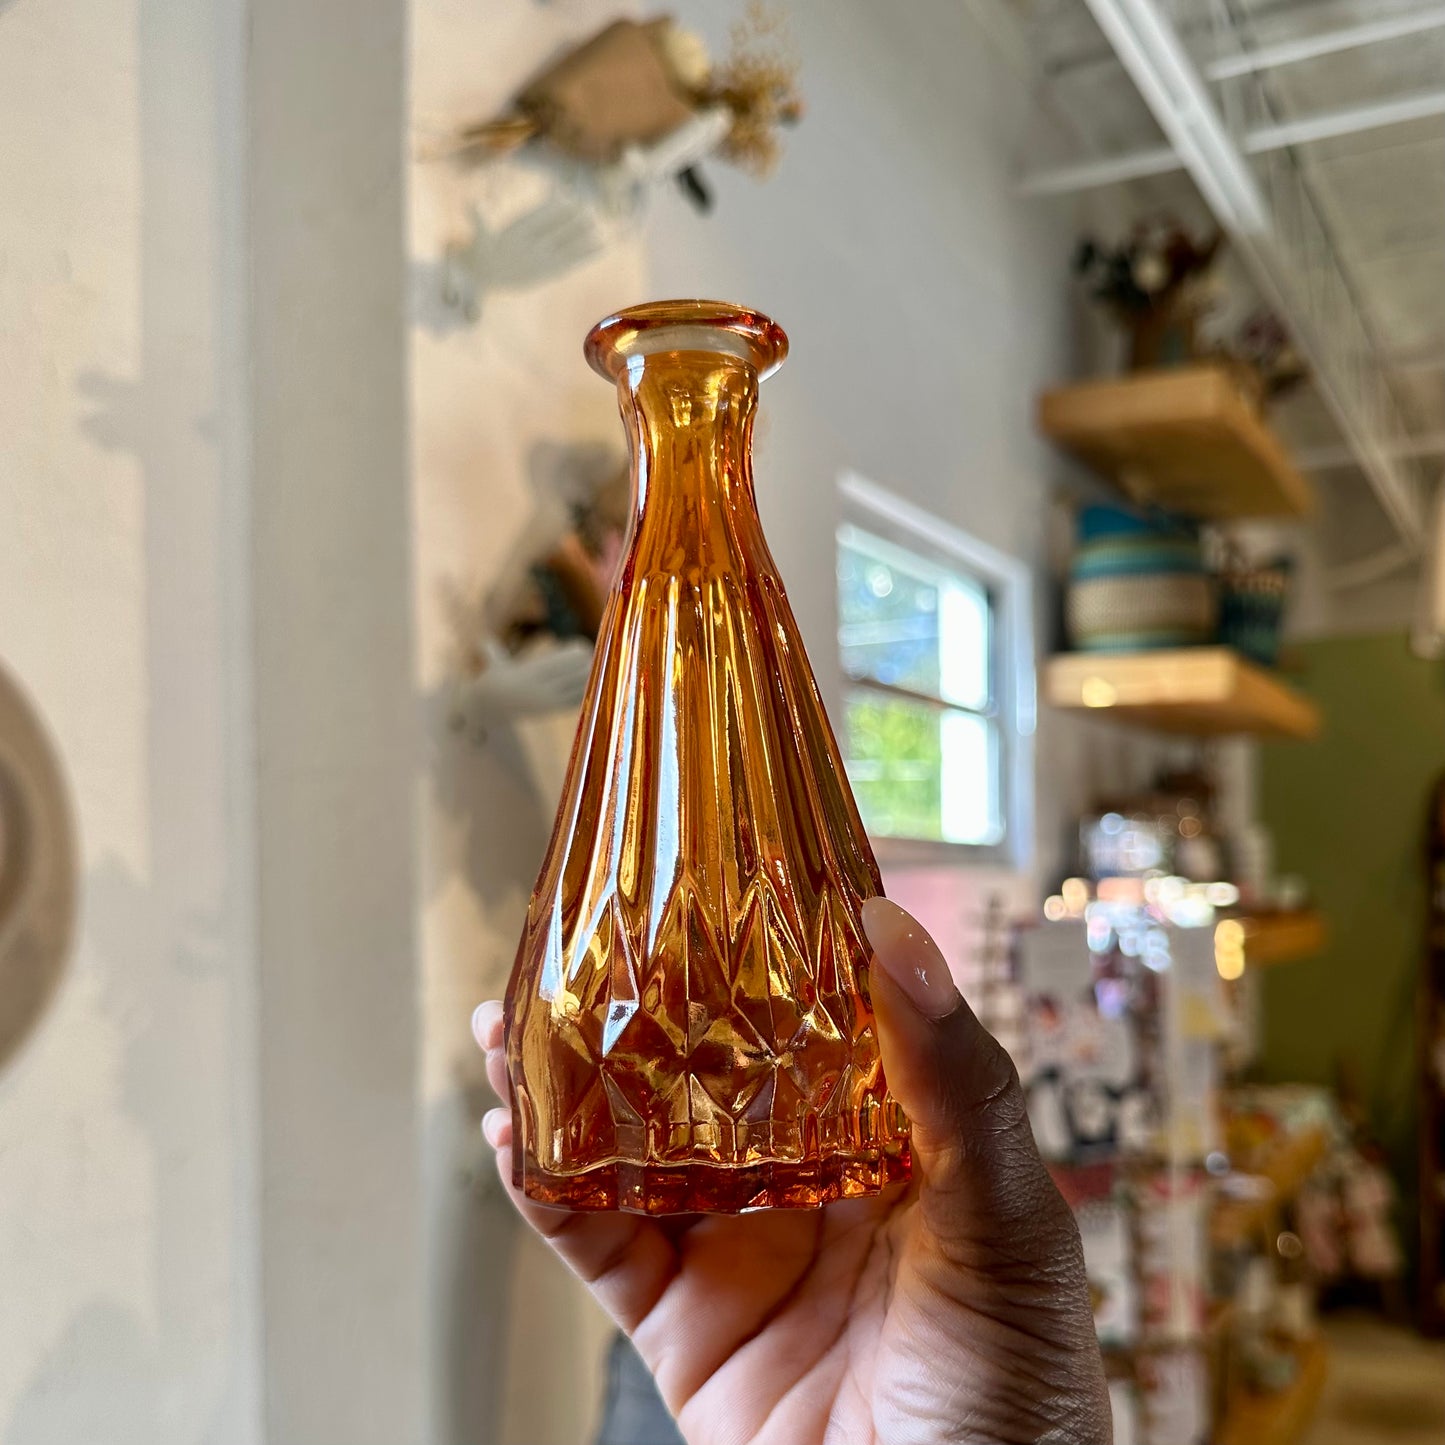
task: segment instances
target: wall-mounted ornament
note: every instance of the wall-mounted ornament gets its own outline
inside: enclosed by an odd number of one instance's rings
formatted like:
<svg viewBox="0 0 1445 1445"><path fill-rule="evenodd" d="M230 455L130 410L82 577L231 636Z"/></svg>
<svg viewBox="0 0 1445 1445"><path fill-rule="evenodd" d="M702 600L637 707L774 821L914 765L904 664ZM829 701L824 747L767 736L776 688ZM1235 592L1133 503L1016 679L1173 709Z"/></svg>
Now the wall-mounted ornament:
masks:
<svg viewBox="0 0 1445 1445"><path fill-rule="evenodd" d="M537 469L553 473L543 485L548 499L516 548L511 564L485 598L469 600L457 594L449 599L454 637L452 727L480 742L503 720L568 710L580 704L590 672L593 647L620 558L629 517L630 485L626 467L591 446L545 447Z"/></svg>
<svg viewBox="0 0 1445 1445"><path fill-rule="evenodd" d="M43 723L16 681L0 666L0 1068L19 1050L50 1002L69 956L76 912L77 864L72 813L58 755Z"/></svg>
<svg viewBox="0 0 1445 1445"><path fill-rule="evenodd" d="M712 196L699 167L712 155L761 176L770 172L780 153L779 131L803 114L795 81L797 67L778 19L754 4L734 33L727 58L714 64L701 40L668 18L615 21L553 63L524 87L502 115L466 125L431 153L431 158L476 163L523 155L552 175L551 194L523 215L493 229L474 207L469 237L449 249L442 272L447 305L474 321L487 291L525 288L564 273L597 253L640 220L655 186L673 178L698 208L709 209Z"/></svg>
<svg viewBox="0 0 1445 1445"><path fill-rule="evenodd" d="M481 641L473 671L458 677L452 701L451 722L455 730L483 743L492 728L509 720L566 711L580 705L591 669L593 649L589 643L576 639L514 655L495 639Z"/></svg>
<svg viewBox="0 0 1445 1445"><path fill-rule="evenodd" d="M541 202L504 226L492 229L474 204L470 209L470 235L446 250L443 269L443 300L472 323L480 318L483 299L489 292L522 290L561 275L597 255L641 219L654 184L685 173L716 149L730 122L722 108L710 108L689 118L677 131L654 144L629 146L615 162L600 166L554 157L551 161L555 189Z"/></svg>

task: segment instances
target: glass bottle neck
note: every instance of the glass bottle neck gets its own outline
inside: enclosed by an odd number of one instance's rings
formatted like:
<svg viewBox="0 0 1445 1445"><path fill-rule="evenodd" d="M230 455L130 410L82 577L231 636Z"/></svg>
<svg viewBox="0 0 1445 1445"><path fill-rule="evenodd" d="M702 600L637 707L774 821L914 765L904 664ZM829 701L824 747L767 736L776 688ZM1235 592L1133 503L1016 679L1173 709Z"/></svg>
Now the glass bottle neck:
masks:
<svg viewBox="0 0 1445 1445"><path fill-rule="evenodd" d="M756 368L739 357L717 351L671 351L631 357L618 378L619 398L632 449L635 550L671 547L679 555L721 563L735 548L739 527L750 533L757 527L750 450L758 387Z"/></svg>

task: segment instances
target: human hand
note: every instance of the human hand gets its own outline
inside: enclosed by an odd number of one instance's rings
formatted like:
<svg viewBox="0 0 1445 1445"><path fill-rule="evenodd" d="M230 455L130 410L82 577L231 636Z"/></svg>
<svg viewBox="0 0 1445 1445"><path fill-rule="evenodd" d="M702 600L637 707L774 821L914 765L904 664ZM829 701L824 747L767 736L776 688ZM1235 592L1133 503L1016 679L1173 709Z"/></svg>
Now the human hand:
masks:
<svg viewBox="0 0 1445 1445"><path fill-rule="evenodd" d="M522 1213L631 1336L690 1445L1102 1445L1112 1439L1109 1406L1074 1219L1039 1160L1014 1066L960 997L938 948L914 919L885 899L864 906L864 925L875 954L871 991L889 1086L913 1122L914 1181L877 1198L838 1202L823 1209L655 1219L622 1213L568 1213L535 1206L507 1185ZM479 1007L473 1023L494 1089L507 1096L500 1003ZM511 1113L496 1108L483 1121L504 1181L510 1181Z"/></svg>

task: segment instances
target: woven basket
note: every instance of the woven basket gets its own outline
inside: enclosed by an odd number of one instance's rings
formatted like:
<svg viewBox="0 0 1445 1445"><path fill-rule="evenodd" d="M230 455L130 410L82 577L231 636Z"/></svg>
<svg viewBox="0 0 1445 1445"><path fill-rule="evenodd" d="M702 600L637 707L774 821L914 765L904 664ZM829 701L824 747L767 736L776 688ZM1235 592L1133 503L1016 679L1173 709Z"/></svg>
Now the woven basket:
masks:
<svg viewBox="0 0 1445 1445"><path fill-rule="evenodd" d="M1270 667L1277 662L1290 583L1290 567L1286 561L1252 567L1232 563L1220 574L1219 583L1221 596L1219 640L1259 663Z"/></svg>
<svg viewBox="0 0 1445 1445"><path fill-rule="evenodd" d="M1220 612L1216 581L1206 573L1197 537L1143 534L1098 536L1081 544L1074 556L1065 607L1065 621L1071 644L1078 650L1121 651L1203 644L1213 640Z"/></svg>

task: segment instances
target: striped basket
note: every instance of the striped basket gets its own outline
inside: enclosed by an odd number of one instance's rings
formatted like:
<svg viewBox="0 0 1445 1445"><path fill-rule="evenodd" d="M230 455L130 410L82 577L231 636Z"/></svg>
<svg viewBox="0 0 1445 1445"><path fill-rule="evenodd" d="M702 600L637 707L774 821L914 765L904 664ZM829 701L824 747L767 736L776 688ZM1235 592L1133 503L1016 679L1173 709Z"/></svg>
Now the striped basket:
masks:
<svg viewBox="0 0 1445 1445"><path fill-rule="evenodd" d="M1128 521L1114 531L1097 514L1115 509L1090 508L1081 528L1084 538L1074 555L1065 602L1065 623L1072 647L1087 651L1128 651L1207 644L1215 639L1219 615L1217 581L1206 571L1198 539L1185 532L1145 523L1125 513L1115 514Z"/></svg>

